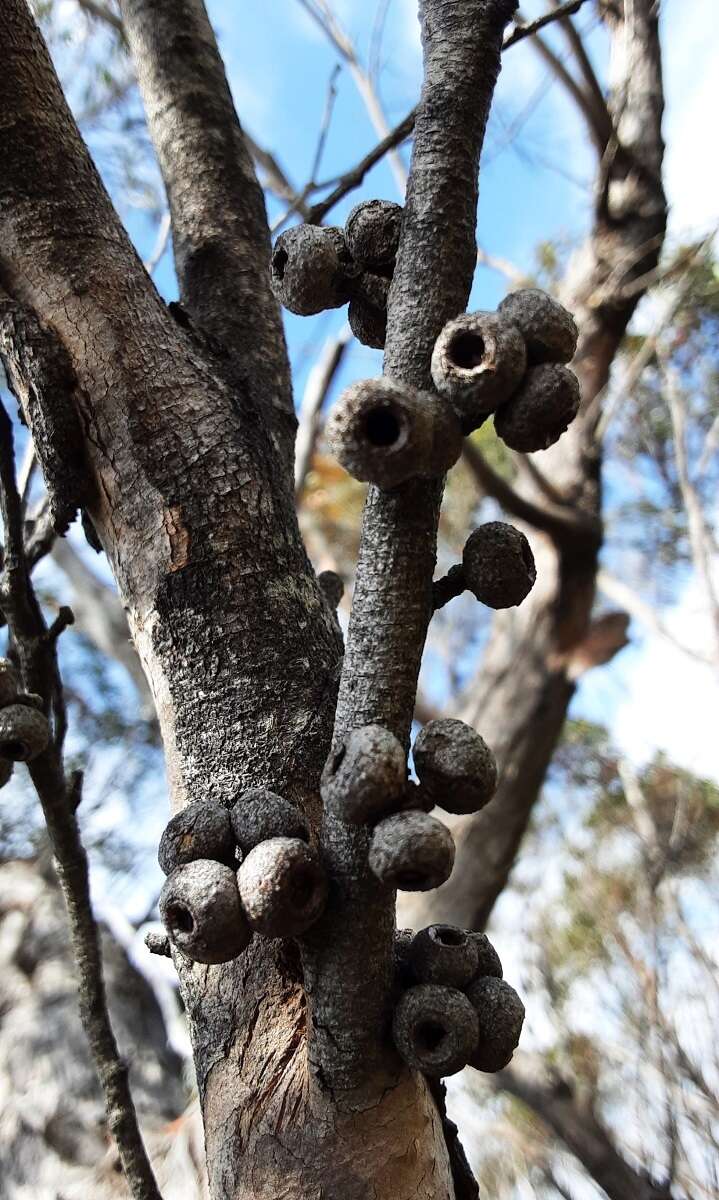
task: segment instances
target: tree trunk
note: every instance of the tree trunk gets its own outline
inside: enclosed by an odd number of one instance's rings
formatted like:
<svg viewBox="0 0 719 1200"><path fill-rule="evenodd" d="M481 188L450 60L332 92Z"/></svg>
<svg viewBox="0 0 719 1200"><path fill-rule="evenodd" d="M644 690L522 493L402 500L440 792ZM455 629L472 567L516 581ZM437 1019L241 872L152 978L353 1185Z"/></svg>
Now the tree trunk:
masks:
<svg viewBox="0 0 719 1200"><path fill-rule="evenodd" d="M396 1200L453 1200L461 1161L425 1079L402 1066L390 1042L394 895L369 876L366 835L329 820L321 828L318 780L330 744L341 658L339 632L305 553L295 517L291 460L294 416L281 322L269 285L269 238L263 203L202 0L122 0L122 11L170 201L182 307L165 308L128 240L78 133L25 0L6 0L0 81L4 166L0 187L0 276L3 343L58 514L86 508L108 556L157 708L174 810L199 797L230 805L240 790L262 783L301 805L311 820L333 888L327 914L302 946L258 939L231 964L206 967L176 958L190 1024L213 1200L392 1197ZM430 349L445 320L467 304L474 260L478 161L506 24L515 0L424 0L421 10L427 71L417 124L408 203L388 317L388 362L394 374L421 387L428 379ZM406 738L428 618L440 489L409 486L390 497L371 495L335 736L374 717ZM71 460L81 465L71 489L61 466ZM376 573L378 551L392 572Z"/></svg>

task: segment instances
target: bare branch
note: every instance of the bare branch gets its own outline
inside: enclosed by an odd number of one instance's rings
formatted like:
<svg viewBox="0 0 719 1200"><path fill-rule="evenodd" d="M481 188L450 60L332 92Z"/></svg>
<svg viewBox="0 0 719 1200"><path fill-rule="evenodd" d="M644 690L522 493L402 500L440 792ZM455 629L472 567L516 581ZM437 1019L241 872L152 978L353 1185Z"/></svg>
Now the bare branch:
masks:
<svg viewBox="0 0 719 1200"><path fill-rule="evenodd" d="M713 660L699 651L691 648L674 636L660 618L653 607L645 602L627 583L617 578L606 570L601 570L598 575L597 582L600 589L604 594L627 611L632 616L639 621L647 628L656 633L689 657L707 666L713 665Z"/></svg>
<svg viewBox="0 0 719 1200"><path fill-rule="evenodd" d="M300 408L295 458L295 494L299 497L302 492L320 430L322 409L352 338L350 327L346 325L338 335L327 340L318 360L309 372Z"/></svg>
<svg viewBox="0 0 719 1200"><path fill-rule="evenodd" d="M586 122L599 156L603 155L612 134L612 128L605 105L599 109L593 96L590 96L568 71L562 59L548 44L544 39L537 35L533 40L534 47L549 67L557 79L564 87L574 101ZM554 13L555 19L559 13Z"/></svg>
<svg viewBox="0 0 719 1200"><path fill-rule="evenodd" d="M289 374L280 315L269 280L270 241L263 197L244 134L235 111L215 37L202 0L121 0L121 11L146 110L148 126L164 178L172 218L173 246L182 302L198 325L221 342L238 372L263 368L272 354L279 362L273 385L258 399L277 437L289 470L295 422L290 393Z"/></svg>
<svg viewBox="0 0 719 1200"><path fill-rule="evenodd" d="M56 659L55 637L50 637L34 593L24 555L22 507L15 480L12 425L4 409L0 404L0 502L6 538L3 607L21 659L24 681L43 697L47 709L56 704L56 733L49 747L28 766L43 809L68 912L73 949L79 977L80 1015L103 1091L109 1128L116 1138L123 1168L134 1200L162 1200L141 1137L128 1080L128 1068L120 1056L110 1022L104 986L98 932L91 906L87 857L80 836L76 815L78 778L69 783L63 773L60 730L57 723L57 697L62 689Z"/></svg>
<svg viewBox="0 0 719 1200"><path fill-rule="evenodd" d="M561 14L559 0L550 0L555 10L554 14L559 20L560 27L567 40L584 80L587 90L593 101L597 115L602 121L610 137L613 126L603 91L590 60L583 39L571 18L571 14Z"/></svg>
<svg viewBox="0 0 719 1200"><path fill-rule="evenodd" d="M597 519L572 507L549 502L543 506L523 496L514 489L511 484L495 471L482 454L478 447L466 439L463 449L463 457L482 491L494 497L509 514L546 533L560 546L579 541L586 545L593 541L598 543L601 537L601 527Z"/></svg>

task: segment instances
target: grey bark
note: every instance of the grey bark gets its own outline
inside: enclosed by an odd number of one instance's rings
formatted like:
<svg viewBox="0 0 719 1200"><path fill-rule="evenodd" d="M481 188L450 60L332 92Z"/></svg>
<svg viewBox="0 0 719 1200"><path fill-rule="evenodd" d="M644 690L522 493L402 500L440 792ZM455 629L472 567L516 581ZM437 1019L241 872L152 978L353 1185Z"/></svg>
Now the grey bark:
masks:
<svg viewBox="0 0 719 1200"><path fill-rule="evenodd" d="M295 803L319 826L318 779L329 744L341 649L338 629L302 546L294 511L290 448L294 422L284 343L268 276L268 237L262 202L201 0L124 0L123 14L169 196L184 307L168 313L126 237L67 109L52 65L23 0L6 0L0 81L4 169L0 185L0 285L63 345L74 373L71 400L83 428L88 490L84 501L110 562L155 701L165 750L173 808L200 797L228 805L242 788L266 785ZM393 893L368 877L366 836L328 820L321 837L321 852L332 881L332 902L303 961L312 1014L308 1022L300 961L292 946L259 939L234 963L209 967L177 961L192 1037L213 1198L298 1198L321 1192L353 1200L375 1193L403 1200L451 1200L460 1154L423 1079L404 1070L388 1046ZM388 371L414 384L427 382L433 337L466 302L473 267L478 156L512 0L426 1L422 15L428 67L388 331ZM368 505L357 606L366 610L352 631L336 733L361 724L370 710L406 739L430 605L439 488L437 484L413 511L413 488L390 500L374 494ZM444 228L428 212L427 205L442 204L455 215L443 250ZM405 598L416 596L409 620Z"/></svg>
<svg viewBox="0 0 719 1200"><path fill-rule="evenodd" d="M579 415L561 441L540 457L542 471L567 507L567 518L530 477L518 481L518 506L500 483L495 489L490 473L484 472L484 485L537 530L532 542L537 564L537 584L519 610L498 615L477 677L462 699L460 716L474 724L497 756L501 780L494 801L476 817L449 819L458 846L453 877L439 891L404 904L403 921L419 927L434 919L482 929L509 877L561 732L580 672L587 665L585 649L590 633L601 532L601 441L598 430L603 394L622 338L643 291L631 286L657 263L665 233L666 203L661 177L663 96L657 10L653 0L634 0L630 21L622 12L610 18L613 73L608 101L616 135L599 167L594 223L588 240L571 265L560 299L575 317L581 335L572 367L580 379L583 400Z"/></svg>

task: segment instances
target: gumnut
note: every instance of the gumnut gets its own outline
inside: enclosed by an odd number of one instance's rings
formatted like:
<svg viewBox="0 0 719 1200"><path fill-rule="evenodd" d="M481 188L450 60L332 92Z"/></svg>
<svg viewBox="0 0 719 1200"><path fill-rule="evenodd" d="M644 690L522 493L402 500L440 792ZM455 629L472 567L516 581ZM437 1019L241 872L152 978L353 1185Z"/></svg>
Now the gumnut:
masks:
<svg viewBox="0 0 719 1200"><path fill-rule="evenodd" d="M578 330L572 314L542 289L529 288L510 293L499 305L498 312L506 319L518 327L525 339L528 362L532 365L545 362L566 363L572 359L576 350L578 335Z"/></svg>
<svg viewBox="0 0 719 1200"><path fill-rule="evenodd" d="M273 291L285 308L298 315L312 315L326 310L343 306L350 298L353 278L358 272L347 249L342 229L302 224L283 232L275 242L271 262L271 278Z"/></svg>
<svg viewBox="0 0 719 1200"><path fill-rule="evenodd" d="M272 938L300 936L323 914L327 896L327 881L316 854L303 840L286 837L275 837L261 843L251 850L238 871L238 883L242 905L250 926L260 934Z"/></svg>
<svg viewBox="0 0 719 1200"><path fill-rule="evenodd" d="M50 740L50 726L44 714L29 706L17 703L0 709L0 758L12 761L31 761L45 750Z"/></svg>
<svg viewBox="0 0 719 1200"><path fill-rule="evenodd" d="M413 939L409 955L409 962L414 975L418 982L424 983L441 984L462 989L477 975L479 959L477 946L469 932L455 926L444 924L434 924L418 932Z"/></svg>
<svg viewBox="0 0 719 1200"><path fill-rule="evenodd" d="M499 955L487 936L481 932L469 931L468 935L475 943L478 955L478 968L476 973L477 977L493 977L499 979L503 978L503 969Z"/></svg>
<svg viewBox="0 0 719 1200"><path fill-rule="evenodd" d="M309 823L299 808L284 798L263 787L257 787L241 793L230 812L231 823L235 841L243 855L247 855L252 849L261 843L274 838L289 838L309 842Z"/></svg>
<svg viewBox="0 0 719 1200"><path fill-rule="evenodd" d="M525 1015L524 1005L517 993L505 980L491 977L479 977L466 988L466 995L478 1014L479 1034L476 1048L469 1061L477 1070L492 1073L501 1070L508 1065L518 1044Z"/></svg>
<svg viewBox="0 0 719 1200"><path fill-rule="evenodd" d="M371 482L384 489L392 489L413 478L442 476L457 460L461 452L462 436L458 420L450 405L433 394L420 393L386 378L356 382L342 394L329 419L326 432L330 448L342 466L356 479Z"/></svg>
<svg viewBox="0 0 719 1200"><path fill-rule="evenodd" d="M488 522L478 527L469 537L463 551L462 569L466 586L480 602L494 609L503 609L519 605L526 597L536 581L536 567L530 545L524 534L513 526L503 522Z"/></svg>
<svg viewBox="0 0 719 1200"><path fill-rule="evenodd" d="M356 282L348 311L348 322L353 333L361 344L377 349L383 349L386 341L387 315L387 306L389 287L389 281L382 277L365 272Z"/></svg>
<svg viewBox="0 0 719 1200"><path fill-rule="evenodd" d="M369 725L350 732L340 746L330 754L324 769L321 782L321 793L326 810L350 824L372 824L401 806L407 778L406 753L400 742L390 731L379 725Z"/></svg>
<svg viewBox="0 0 719 1200"><path fill-rule="evenodd" d="M423 812L400 812L381 821L374 830L369 852L369 866L380 881L389 886L406 891L427 891L438 887L450 877L454 861L455 849L451 832L442 822Z"/></svg>
<svg viewBox="0 0 719 1200"><path fill-rule="evenodd" d="M213 860L236 868L235 840L228 810L220 804L199 800L189 804L169 821L161 837L158 853L158 862L165 875L170 875L176 868L198 859Z"/></svg>
<svg viewBox="0 0 719 1200"><path fill-rule="evenodd" d="M403 992L395 1009L393 1023L393 1036L396 1048L407 1065L429 1076L437 1078L454 1074L467 1065L477 1045L479 1030L477 1013L463 992L455 988L433 984L420 984Z"/></svg>
<svg viewBox="0 0 719 1200"><path fill-rule="evenodd" d="M331 609L336 610L340 603L345 589L343 580L335 571L327 570L319 573L317 577L319 585Z"/></svg>
<svg viewBox="0 0 719 1200"><path fill-rule="evenodd" d="M463 431L467 433L481 425L486 416L508 401L520 384L526 369L526 350L523 337L514 325L493 313L479 311L462 315L446 324L435 344L431 362L432 379L437 390L450 400L461 421Z"/></svg>
<svg viewBox="0 0 719 1200"><path fill-rule="evenodd" d="M0 707L13 703L16 699L19 688L19 682L17 672L12 663L7 658L0 658Z"/></svg>
<svg viewBox="0 0 719 1200"><path fill-rule="evenodd" d="M160 894L159 905L160 914L171 943L191 960L207 964L221 963L237 957L249 944L252 934L242 911L235 872L230 867L212 860L196 860L179 867L167 878Z"/></svg>
<svg viewBox="0 0 719 1200"><path fill-rule="evenodd" d="M497 769L493 754L479 734L470 726L459 720L447 718L429 721L419 733L414 743L413 754L415 769L423 787L433 796L436 803L447 811L458 814L469 814L479 811L491 800L497 786Z"/></svg>
<svg viewBox="0 0 719 1200"><path fill-rule="evenodd" d="M353 258L365 268L374 271L384 268L391 268L395 259L399 243L403 207L393 202L385 200L368 200L360 203L353 208L345 224L345 235L348 247Z"/></svg>
<svg viewBox="0 0 719 1200"><path fill-rule="evenodd" d="M579 383L576 376L566 367L559 364L548 363L529 368L522 384L511 400L494 414L495 433L511 448L524 454L546 449L559 439L577 414L581 398Z"/></svg>

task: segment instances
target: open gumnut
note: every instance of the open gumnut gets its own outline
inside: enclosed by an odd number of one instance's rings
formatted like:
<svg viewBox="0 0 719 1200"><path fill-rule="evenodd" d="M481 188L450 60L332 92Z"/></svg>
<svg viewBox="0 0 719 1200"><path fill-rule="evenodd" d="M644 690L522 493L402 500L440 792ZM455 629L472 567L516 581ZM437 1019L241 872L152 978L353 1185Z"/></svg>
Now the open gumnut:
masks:
<svg viewBox="0 0 719 1200"><path fill-rule="evenodd" d="M214 860L231 867L236 867L235 842L228 810L219 804L205 801L194 801L170 819L161 838L158 853L158 863L166 876L178 867L199 859Z"/></svg>
<svg viewBox="0 0 719 1200"><path fill-rule="evenodd" d="M477 812L491 800L497 785L497 769L493 754L479 734L467 724L455 719L448 718L429 721L418 734L413 750L415 769L424 789L432 795L437 805L452 813L467 814Z"/></svg>
<svg viewBox="0 0 719 1200"><path fill-rule="evenodd" d="M462 436L458 420L450 405L430 393L420 393L386 378L356 382L342 394L328 421L326 433L330 448L342 466L356 479L371 482L384 489L392 489L413 478L442 476L457 460L461 452Z"/></svg>
<svg viewBox="0 0 719 1200"><path fill-rule="evenodd" d="M444 924L434 924L420 931L414 937L409 955L409 963L417 982L441 984L462 989L478 974L478 949L470 933L458 927Z"/></svg>
<svg viewBox="0 0 719 1200"><path fill-rule="evenodd" d="M346 247L343 231L339 228L300 225L281 233L276 242L271 257L271 278L273 291L285 308L298 315L311 315L344 305L350 299L352 282L357 270Z"/></svg>
<svg viewBox="0 0 719 1200"><path fill-rule="evenodd" d="M273 838L291 838L309 842L309 825L304 815L295 805L266 788L258 787L242 792L231 809L230 816L234 838L243 855L247 855L256 845Z"/></svg>
<svg viewBox="0 0 719 1200"><path fill-rule="evenodd" d="M524 339L514 325L493 313L476 312L460 315L445 326L435 344L431 365L433 382L440 393L448 397L459 417L465 434L479 426L487 415L509 400L521 382L526 368L526 351Z"/></svg>
<svg viewBox="0 0 719 1200"><path fill-rule="evenodd" d="M581 396L578 378L566 367L559 364L548 363L530 368L518 390L509 402L495 413L494 420L496 433L510 448L523 453L528 453L546 449L557 441L573 420L579 408Z"/></svg>
<svg viewBox="0 0 719 1200"><path fill-rule="evenodd" d="M321 781L321 793L326 810L350 824L372 824L401 806L407 778L406 754L400 742L390 731L379 725L370 725L350 732L342 743L328 758Z"/></svg>
<svg viewBox="0 0 719 1200"><path fill-rule="evenodd" d="M528 362L532 365L545 362L566 363L571 360L576 350L578 335L577 326L571 313L545 292L539 289L529 288L510 293L500 304L498 310L500 315L517 326L525 339Z"/></svg>
<svg viewBox="0 0 719 1200"><path fill-rule="evenodd" d="M368 200L358 204L351 211L345 225L345 234L348 247L354 260L370 271L384 270L393 267L399 243L403 207L393 202L385 200Z"/></svg>
<svg viewBox="0 0 719 1200"><path fill-rule="evenodd" d="M178 868L167 878L160 894L159 903L160 914L171 943L191 960L207 964L221 963L236 958L251 941L251 931L242 911L235 872L223 864L209 860L197 860Z"/></svg>
<svg viewBox="0 0 719 1200"><path fill-rule="evenodd" d="M536 568L531 548L525 535L513 526L503 522L489 522L475 529L464 546L462 567L465 584L480 602L494 609L503 609L519 605L526 597L536 581Z"/></svg>
<svg viewBox="0 0 719 1200"><path fill-rule="evenodd" d="M393 1022L393 1035L396 1048L407 1065L435 1078L452 1075L466 1066L477 1046L479 1028L476 1012L464 993L455 988L430 984L420 984L405 991L396 1006Z"/></svg>
<svg viewBox="0 0 719 1200"><path fill-rule="evenodd" d="M501 1070L508 1065L518 1044L525 1015L524 1005L515 990L502 979L490 977L478 977L466 990L467 997L478 1014L479 1032L477 1044L469 1062L475 1069L490 1073Z"/></svg>
<svg viewBox="0 0 719 1200"><path fill-rule="evenodd" d="M375 828L369 852L369 865L375 875L385 884L403 891L426 891L438 887L449 878L454 863L455 847L450 831L442 822L423 812L399 812L380 822Z"/></svg>
<svg viewBox="0 0 719 1200"><path fill-rule="evenodd" d="M237 873L241 902L250 926L262 935L275 938L297 936L306 931L319 917L324 909L327 893L326 880L316 854L304 841L294 838L276 837L258 844L247 856Z"/></svg>
<svg viewBox="0 0 719 1200"><path fill-rule="evenodd" d="M33 707L17 702L0 709L0 758L14 762L18 761L25 762L31 761L45 750L50 740L50 726L44 714Z"/></svg>

